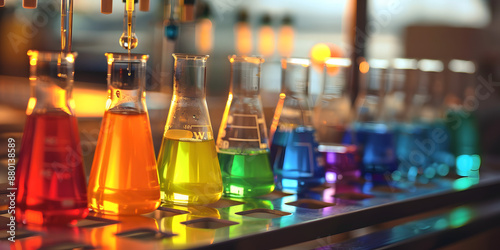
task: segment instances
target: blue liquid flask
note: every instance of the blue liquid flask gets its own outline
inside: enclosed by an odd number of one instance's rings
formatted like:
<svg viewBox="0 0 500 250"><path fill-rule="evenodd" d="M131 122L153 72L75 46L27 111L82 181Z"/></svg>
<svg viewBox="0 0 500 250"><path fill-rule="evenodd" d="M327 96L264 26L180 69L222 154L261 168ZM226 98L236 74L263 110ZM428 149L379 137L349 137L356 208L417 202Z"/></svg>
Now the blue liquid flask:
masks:
<svg viewBox="0 0 500 250"><path fill-rule="evenodd" d="M318 149L318 143L316 139L316 132L312 125L310 104L308 98L308 83L310 59L289 58L282 60L282 92L276 108L271 128L270 139L272 137L270 153L270 159L274 172L276 180L276 188L281 190L285 189L294 190L321 185L324 181L325 172L323 166L323 159Z"/></svg>
<svg viewBox="0 0 500 250"><path fill-rule="evenodd" d="M368 73L368 77L365 82L364 92L360 96L357 103L357 114L356 121L352 127L355 133L356 139L356 143L362 155L361 166L362 173L366 178L375 182L386 182L390 179L390 174L397 169L398 163L396 156L394 130L392 125L385 121L383 115L385 91L385 84L387 73L388 61L384 60L375 59L370 61L370 70Z"/></svg>

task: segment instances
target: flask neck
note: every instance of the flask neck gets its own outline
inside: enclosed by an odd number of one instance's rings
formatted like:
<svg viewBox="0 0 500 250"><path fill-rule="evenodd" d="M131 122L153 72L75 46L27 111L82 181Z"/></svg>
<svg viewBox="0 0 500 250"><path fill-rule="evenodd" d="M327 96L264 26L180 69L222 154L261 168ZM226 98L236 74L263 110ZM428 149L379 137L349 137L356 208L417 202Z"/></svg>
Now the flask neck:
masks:
<svg viewBox="0 0 500 250"><path fill-rule="evenodd" d="M206 93L205 89L206 85L206 61L209 56L197 56L181 54L173 54L175 60L174 67L174 71L173 94L178 97L201 98L206 98Z"/></svg>
<svg viewBox="0 0 500 250"><path fill-rule="evenodd" d="M419 82L423 87L421 90L421 93L427 95L427 104L438 108L442 105L445 92L444 80L441 72L422 72Z"/></svg>
<svg viewBox="0 0 500 250"><path fill-rule="evenodd" d="M282 63L282 88L281 92L289 96L303 98L307 98L308 93L309 81L309 60L307 60L307 64L293 63L283 60Z"/></svg>
<svg viewBox="0 0 500 250"><path fill-rule="evenodd" d="M335 74L326 73L325 76L322 94L330 96L339 97L343 95L345 84L345 73L343 69L341 70Z"/></svg>
<svg viewBox="0 0 500 250"><path fill-rule="evenodd" d="M231 81L230 92L237 96L246 96L253 97L259 95L260 83L261 64L263 61L263 59L256 57L251 57L231 56L229 58L231 65Z"/></svg>
<svg viewBox="0 0 500 250"><path fill-rule="evenodd" d="M370 69L369 76L367 80L365 81L366 85L365 88L365 92L366 96L376 96L380 97L384 95L385 94L387 77L387 71L388 70L384 69L374 68L376 69Z"/></svg>
<svg viewBox="0 0 500 250"><path fill-rule="evenodd" d="M63 112L73 116L74 101L73 103L72 94L74 71L74 61L77 53L52 52L48 52L29 50L28 54L30 58L30 78L31 91L27 111L27 115L34 113L40 114L47 113Z"/></svg>
<svg viewBox="0 0 500 250"><path fill-rule="evenodd" d="M148 55L121 53L106 53L108 60L108 72L107 76L108 84L108 100L106 106L106 110L114 112L137 112L141 113L147 111L145 100L146 63L148 58Z"/></svg>

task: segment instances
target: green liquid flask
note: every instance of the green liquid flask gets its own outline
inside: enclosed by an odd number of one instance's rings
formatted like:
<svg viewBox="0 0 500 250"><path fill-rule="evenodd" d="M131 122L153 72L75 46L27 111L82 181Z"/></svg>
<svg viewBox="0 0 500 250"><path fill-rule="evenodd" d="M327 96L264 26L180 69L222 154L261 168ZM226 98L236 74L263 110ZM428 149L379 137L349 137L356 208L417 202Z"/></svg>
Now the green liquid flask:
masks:
<svg viewBox="0 0 500 250"><path fill-rule="evenodd" d="M269 160L269 149L266 125L263 113L262 103L259 91L261 66L263 59L259 57L233 56L229 57L231 65L231 77L230 90L219 132L217 142L219 160L222 174L225 196L238 197L249 197L267 194L274 190L274 179Z"/></svg>

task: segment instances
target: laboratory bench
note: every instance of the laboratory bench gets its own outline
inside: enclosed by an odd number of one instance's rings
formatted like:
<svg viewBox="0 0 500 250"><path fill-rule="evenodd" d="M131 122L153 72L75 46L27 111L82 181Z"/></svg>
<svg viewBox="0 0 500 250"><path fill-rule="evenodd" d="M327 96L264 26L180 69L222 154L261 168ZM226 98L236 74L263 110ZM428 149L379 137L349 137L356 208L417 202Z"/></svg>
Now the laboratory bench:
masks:
<svg viewBox="0 0 500 250"><path fill-rule="evenodd" d="M410 249L424 249L444 247L484 232L498 229L500 218L500 172L481 173L481 178L446 178L434 179L425 184L420 184L390 181L386 184L376 184L358 180L342 181L302 191L298 193L277 191L260 197L240 199L224 197L217 202L202 206L161 205L155 212L139 216L113 216L90 213L86 219L64 227L42 227L31 225L24 226L16 225L15 244L8 241L7 225L10 216L5 209L0 212L0 248L6 249L10 245L17 249L180 249L188 248L201 249L263 249L287 247L304 248L318 248L367 249L391 247ZM3 187L1 199L2 205L7 203L7 193ZM482 242L482 248L494 248L487 242Z"/></svg>

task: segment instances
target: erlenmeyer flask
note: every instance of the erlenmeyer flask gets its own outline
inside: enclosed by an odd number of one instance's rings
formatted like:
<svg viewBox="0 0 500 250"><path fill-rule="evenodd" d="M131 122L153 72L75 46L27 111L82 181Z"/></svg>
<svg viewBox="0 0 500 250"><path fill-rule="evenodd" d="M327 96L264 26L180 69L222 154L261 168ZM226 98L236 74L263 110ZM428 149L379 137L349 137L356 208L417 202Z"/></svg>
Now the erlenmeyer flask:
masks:
<svg viewBox="0 0 500 250"><path fill-rule="evenodd" d="M309 72L310 60L301 58L289 58L287 59L282 59L282 89L279 101L276 108L270 133L272 138L271 147L271 161L276 179L276 184L278 189L300 189L306 187L310 187L319 185L323 183L325 174L323 166L323 159L318 150L318 144L313 126L311 120L311 108L308 98Z"/></svg>
<svg viewBox="0 0 500 250"><path fill-rule="evenodd" d="M446 123L451 136L450 144L450 148L456 157L456 173L461 176L475 177L479 175L479 171L481 159L480 155L478 123L476 115L474 111L477 107L477 90L478 88L475 75L476 69L474 62L454 59L448 63L449 72L447 81L448 97L444 99L447 100ZM441 176L447 175L450 169L446 164L439 164L436 173ZM454 92L454 98L449 97Z"/></svg>
<svg viewBox="0 0 500 250"><path fill-rule="evenodd" d="M418 181L425 182L436 176L438 167L443 168L449 168L454 165L455 158L451 152L450 146L450 132L446 126L444 98L446 93L443 72L444 66L442 62L438 60L423 59L418 62L419 73L418 84L418 89L414 97L413 102L415 109L412 113L412 117L415 123L424 128L425 138L417 142L419 146L418 155L428 157L427 164L418 167L418 171L413 171L411 175L418 176Z"/></svg>
<svg viewBox="0 0 500 250"><path fill-rule="evenodd" d="M387 91L384 103L383 114L383 120L390 124L394 130L394 139L396 147L396 154L398 161L398 169L392 173L392 179L397 180L404 178L411 181L415 180L416 169L429 163L429 157L422 155L418 155L419 147L418 142L426 139L425 127L419 124L411 122L410 110L415 107L411 105L414 90L417 84L417 60L406 58L395 58L392 63L392 67L387 71L388 77L386 84Z"/></svg>
<svg viewBox="0 0 500 250"><path fill-rule="evenodd" d="M217 156L209 114L206 101L205 80L207 56L180 54L173 54L175 59L174 70L174 76L173 95L165 128L164 136L158 158L158 166L160 178L161 194L162 200L171 203L195 205L212 203L218 201L222 194L222 182L219 162Z"/></svg>
<svg viewBox="0 0 500 250"><path fill-rule="evenodd" d="M224 187L224 195L238 197L246 197L264 195L274 190L274 178L269 161L269 150L266 124L264 118L261 98L259 93L260 83L260 67L263 59L259 57L233 56L229 57L231 65L231 79L230 92L219 131L217 142L219 159Z"/></svg>
<svg viewBox="0 0 500 250"><path fill-rule="evenodd" d="M313 119L316 130L318 134L318 139L320 144L319 149L325 160L326 181L332 183L344 178L356 178L360 176L359 165L359 156L357 152L357 148L354 142L348 143L344 143L344 137L354 138L353 132L347 128L352 121L351 102L349 96L344 90L347 72L351 63L349 58L328 58L325 63L323 91L318 98L314 111Z"/></svg>
<svg viewBox="0 0 500 250"><path fill-rule="evenodd" d="M88 213L85 175L83 169L82 155L76 117L73 112L72 88L76 53L46 52L29 50L28 54L30 58L30 72L31 94L26 112L28 116L24 131L16 174L17 199L16 204L16 220L21 223L48 224L66 224L85 217Z"/></svg>
<svg viewBox="0 0 500 250"><path fill-rule="evenodd" d="M397 169L397 159L395 153L395 149L394 132L392 126L384 120L382 116L383 112L385 92L385 83L387 75L388 61L379 59L372 59L370 62L370 69L368 73L368 79L365 81L366 85L357 102L357 117L353 127L356 135L356 142L360 151L362 152L362 162L361 169L366 178L371 178L376 182L386 182L385 174L389 174Z"/></svg>
<svg viewBox="0 0 500 250"><path fill-rule="evenodd" d="M108 64L108 98L95 153L88 187L89 201L90 207L96 212L108 214L117 214L126 215L147 213L155 210L160 205L160 192L151 132L145 98L146 63L148 55L121 53L106 53Z"/></svg>

